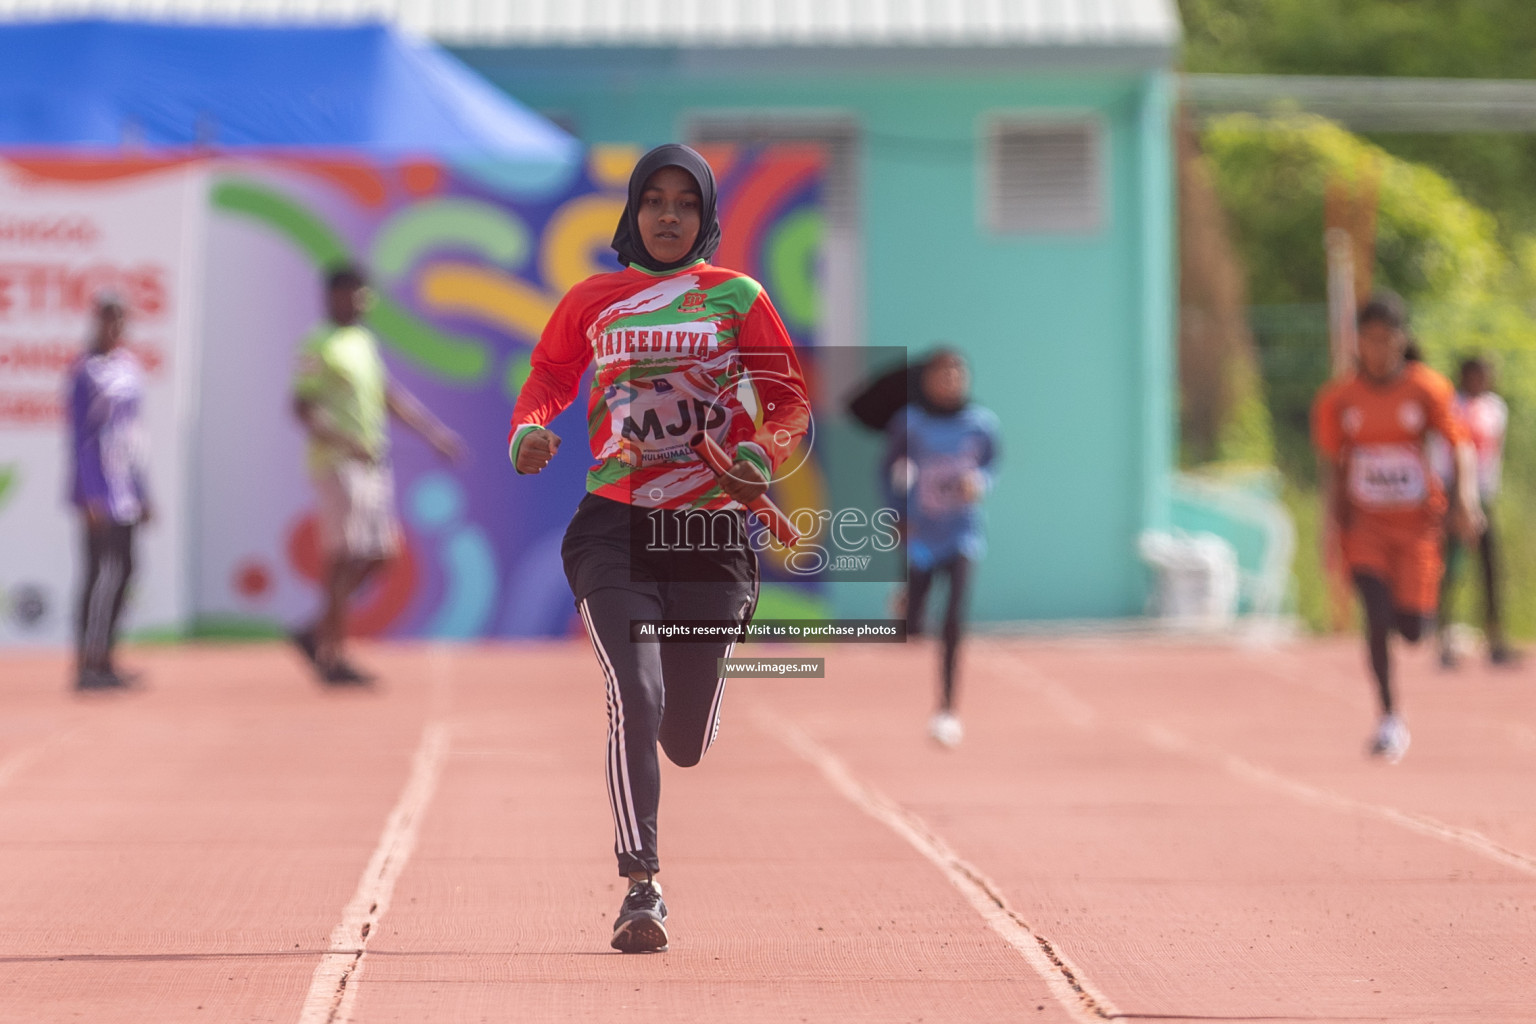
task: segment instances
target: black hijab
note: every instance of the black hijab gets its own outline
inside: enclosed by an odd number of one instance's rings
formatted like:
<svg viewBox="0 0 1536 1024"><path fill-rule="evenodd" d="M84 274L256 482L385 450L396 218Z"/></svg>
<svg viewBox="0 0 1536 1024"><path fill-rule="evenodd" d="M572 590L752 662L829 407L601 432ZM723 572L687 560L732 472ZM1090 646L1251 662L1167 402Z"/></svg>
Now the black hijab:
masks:
<svg viewBox="0 0 1536 1024"><path fill-rule="evenodd" d="M930 398L922 385L922 379L931 367L940 362L952 360L959 362L963 368L967 366L964 356L958 349L946 344L940 344L926 353L920 365L916 368L913 380L913 399L925 412L938 417L947 417L956 415L964 410L969 404L969 397L963 397L955 404L941 405Z"/></svg>
<svg viewBox="0 0 1536 1024"><path fill-rule="evenodd" d="M721 243L721 232L716 206L716 186L712 169L701 155L685 144L664 144L646 153L635 166L629 182L627 201L611 244L624 266L637 265L653 272L666 273L688 265L702 258L707 261L712 258ZM699 232L693 246L680 261L660 264L645 248L639 228L637 217L642 190L650 176L665 167L677 167L689 173L698 185L701 200Z"/></svg>
<svg viewBox="0 0 1536 1024"><path fill-rule="evenodd" d="M941 406L930 400L922 386L922 379L929 366L939 359L953 357L964 360L958 350L948 345L939 345L910 364L905 364L883 373L866 383L848 402L847 412L859 422L873 430L883 432L891 421L908 405L916 405L932 415L942 417L956 415L967 407L969 399L953 406Z"/></svg>

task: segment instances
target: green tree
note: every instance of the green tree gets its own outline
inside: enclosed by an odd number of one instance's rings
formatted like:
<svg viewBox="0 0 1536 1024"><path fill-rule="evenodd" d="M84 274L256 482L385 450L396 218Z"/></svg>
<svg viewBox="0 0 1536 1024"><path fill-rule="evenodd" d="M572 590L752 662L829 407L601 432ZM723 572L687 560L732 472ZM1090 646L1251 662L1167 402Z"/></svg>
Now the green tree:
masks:
<svg viewBox="0 0 1536 1024"><path fill-rule="evenodd" d="M1510 285L1513 262L1499 240L1495 218L1464 197L1454 184L1434 170L1399 158L1322 118L1306 115L1269 119L1232 114L1209 123L1202 140L1219 194L1233 221L1237 244L1248 270L1250 295L1255 304L1320 303L1326 300L1326 269L1322 238L1325 191L1330 178L1354 183L1362 174L1379 173L1379 208L1377 226L1377 282L1412 299L1485 301L1498 289Z"/></svg>
<svg viewBox="0 0 1536 1024"><path fill-rule="evenodd" d="M1189 71L1206 72L1483 78L1536 78L1536 5L1527 0L1179 0L1185 33L1185 64Z"/></svg>
<svg viewBox="0 0 1536 1024"><path fill-rule="evenodd" d="M1380 175L1376 285L1400 291L1410 302L1413 329L1431 365L1449 374L1459 359L1474 352L1490 355L1511 412L1505 494L1499 511L1509 576L1509 625L1518 637L1536 634L1536 590L1519 584L1536 577L1536 243L1528 236L1507 241L1491 215L1435 170L1399 158L1321 118L1299 115L1274 119L1235 115L1210 122L1202 138L1203 157L1232 225L1235 245L1246 266L1267 401L1275 428L1275 446L1288 480L1287 499L1302 532L1297 564L1299 608L1314 628L1327 628L1324 588L1316 554L1316 513L1308 423L1309 403L1328 374L1324 255L1322 245L1324 192L1331 177L1349 178L1374 164ZM1474 605L1469 573L1457 601L1463 612Z"/></svg>
<svg viewBox="0 0 1536 1024"><path fill-rule="evenodd" d="M1536 411L1536 323L1528 299L1535 294L1536 241L1505 246L1493 216L1465 197L1452 182L1432 169L1405 161L1319 117L1301 115L1272 119L1234 114L1209 123L1201 141L1217 192L1230 216L1237 249L1246 267L1265 379L1265 394L1277 428L1276 446L1289 472L1305 478L1311 470L1306 417L1311 398L1328 373L1326 346L1326 264L1322 238L1325 187L1331 178L1350 180L1373 166L1380 177L1374 285L1401 292L1414 309L1414 327L1431 363L1447 371L1458 357L1472 351L1489 351L1506 363L1505 388L1514 402Z"/></svg>
<svg viewBox="0 0 1536 1024"><path fill-rule="evenodd" d="M1191 72L1536 79L1536 4L1528 0L1179 0L1185 28L1184 66ZM1429 165L1456 182L1470 199L1496 214L1507 241L1536 230L1536 134L1512 133L1440 134L1379 133L1369 138L1400 158Z"/></svg>

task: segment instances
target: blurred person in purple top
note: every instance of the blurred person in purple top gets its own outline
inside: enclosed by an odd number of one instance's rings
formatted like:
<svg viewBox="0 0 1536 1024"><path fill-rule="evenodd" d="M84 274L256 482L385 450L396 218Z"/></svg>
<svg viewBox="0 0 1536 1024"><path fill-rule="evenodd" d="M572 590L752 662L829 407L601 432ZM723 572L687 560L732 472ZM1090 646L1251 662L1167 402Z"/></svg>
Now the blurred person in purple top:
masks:
<svg viewBox="0 0 1536 1024"><path fill-rule="evenodd" d="M128 314L122 301L112 294L98 296L94 311L94 332L86 352L72 365L68 379L68 400L72 461L70 500L81 515L85 554L77 627L77 690L120 689L133 681L118 669L113 656L124 600L134 568L133 545L136 528L153 518L147 481L146 450L141 424L144 380L138 359L122 345Z"/></svg>

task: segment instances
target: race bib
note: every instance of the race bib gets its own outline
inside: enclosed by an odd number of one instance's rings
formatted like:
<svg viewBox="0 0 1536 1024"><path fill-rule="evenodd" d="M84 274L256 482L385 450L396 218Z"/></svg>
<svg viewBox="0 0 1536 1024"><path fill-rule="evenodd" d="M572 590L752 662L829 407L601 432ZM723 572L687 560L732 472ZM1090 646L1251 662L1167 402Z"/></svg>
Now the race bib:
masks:
<svg viewBox="0 0 1536 1024"><path fill-rule="evenodd" d="M1415 445L1373 445L1356 448L1350 457L1349 478L1349 495L1357 505L1374 508L1395 508L1422 504L1428 497L1427 473L1422 452Z"/></svg>
<svg viewBox="0 0 1536 1024"><path fill-rule="evenodd" d="M617 448L611 453L627 464L637 467L654 463L694 458L688 443L693 434L704 431L717 436L734 411L734 395L729 391L723 394L704 370L693 370L618 382L605 389L604 399L611 418L611 445Z"/></svg>
<svg viewBox="0 0 1536 1024"><path fill-rule="evenodd" d="M926 515L940 516L966 508L972 503L966 492L966 483L975 468L974 460L953 456L937 456L924 460L917 474L915 497L917 507Z"/></svg>

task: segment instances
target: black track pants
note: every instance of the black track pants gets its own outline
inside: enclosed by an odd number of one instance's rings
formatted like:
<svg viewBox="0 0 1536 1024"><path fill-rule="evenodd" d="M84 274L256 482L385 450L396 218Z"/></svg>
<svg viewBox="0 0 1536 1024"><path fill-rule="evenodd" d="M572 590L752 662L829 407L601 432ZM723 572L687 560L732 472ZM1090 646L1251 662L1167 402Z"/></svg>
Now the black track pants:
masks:
<svg viewBox="0 0 1536 1024"><path fill-rule="evenodd" d="M927 599L935 576L945 574L948 578L948 597L941 636L942 646L940 708L945 711L953 711L956 695L956 673L959 648L964 635L971 564L965 556L958 555L927 570L912 568L909 572L907 607L908 634L914 636L924 632Z"/></svg>
<svg viewBox="0 0 1536 1024"><path fill-rule="evenodd" d="M632 621L703 620L742 622L750 620L758 593L756 557L746 546L744 525L736 513L716 513L735 524L721 531L732 535L714 550L677 550L682 544L659 543L646 511L590 495L584 499L564 538L563 551L567 575L605 680L608 716L605 775L615 828L615 846L620 874L659 870L657 824L660 789L658 743L673 762L686 768L698 763L717 735L725 684L717 660L731 655L733 642L637 642L631 639Z"/></svg>
<svg viewBox="0 0 1536 1024"><path fill-rule="evenodd" d="M130 524L109 523L94 529L87 524L84 529L84 548L83 583L77 617L77 655L80 669L105 669L109 667L126 595L133 571L133 542L135 527Z"/></svg>
<svg viewBox="0 0 1536 1024"><path fill-rule="evenodd" d="M1491 510L1485 504L1484 510L1489 522L1480 538L1477 547L1481 570L1481 581L1483 586L1484 622L1491 640L1502 640L1500 596L1502 581L1501 549L1496 540ZM1447 533L1445 566L1440 595L1440 623L1442 627L1450 625L1452 613L1452 598L1463 558L1463 543L1452 533Z"/></svg>
<svg viewBox="0 0 1536 1024"><path fill-rule="evenodd" d="M1416 643L1434 630L1434 619L1415 612L1406 612L1394 608L1389 586L1381 579L1368 573L1356 572L1353 578L1365 612L1367 649L1374 679L1377 685L1382 714L1393 714L1396 709L1391 674L1389 644L1390 634L1395 631L1410 643Z"/></svg>

